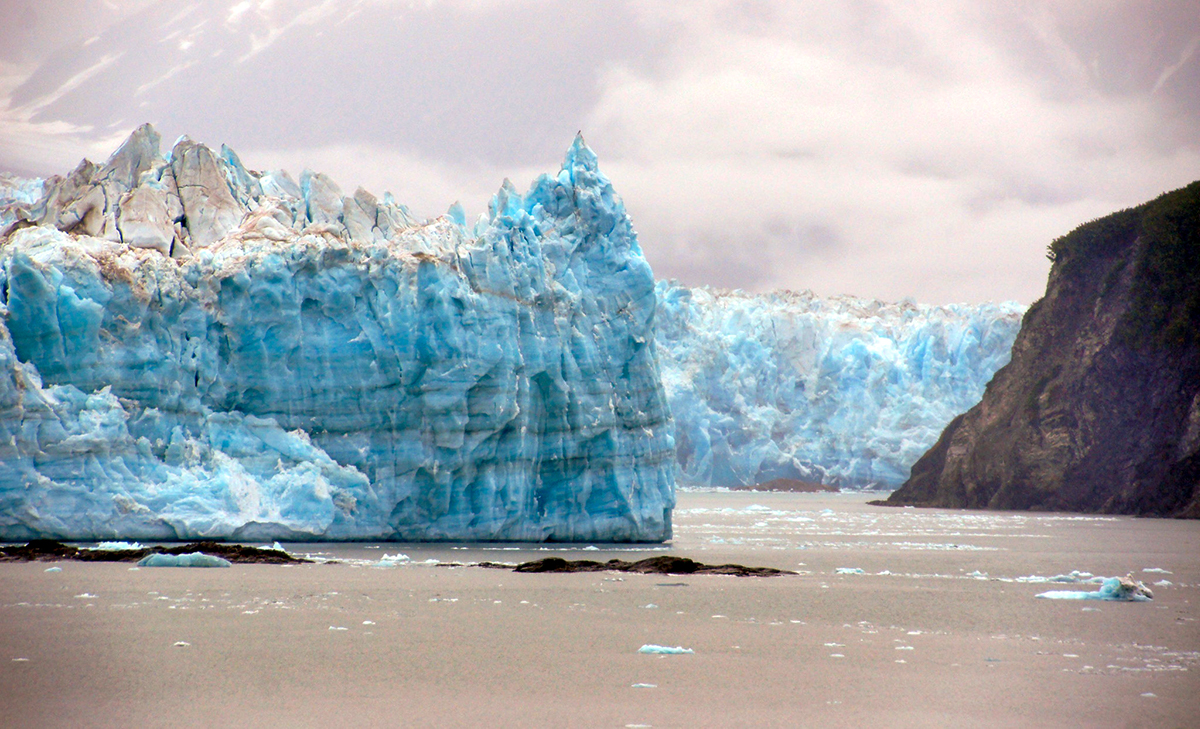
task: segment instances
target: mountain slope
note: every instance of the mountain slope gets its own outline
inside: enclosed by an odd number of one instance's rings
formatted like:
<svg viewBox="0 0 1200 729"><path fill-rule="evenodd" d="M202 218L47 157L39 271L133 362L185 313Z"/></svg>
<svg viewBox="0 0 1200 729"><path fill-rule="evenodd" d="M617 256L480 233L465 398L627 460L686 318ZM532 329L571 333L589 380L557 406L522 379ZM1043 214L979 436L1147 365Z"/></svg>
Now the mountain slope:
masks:
<svg viewBox="0 0 1200 729"><path fill-rule="evenodd" d="M1200 181L1141 205L1084 225L1050 245L1052 268L1045 297L1029 308L1015 342L1011 362L996 374L979 404L947 426L936 445L914 465L909 480L887 500L886 504L978 508L1055 510L1200 517Z"/></svg>

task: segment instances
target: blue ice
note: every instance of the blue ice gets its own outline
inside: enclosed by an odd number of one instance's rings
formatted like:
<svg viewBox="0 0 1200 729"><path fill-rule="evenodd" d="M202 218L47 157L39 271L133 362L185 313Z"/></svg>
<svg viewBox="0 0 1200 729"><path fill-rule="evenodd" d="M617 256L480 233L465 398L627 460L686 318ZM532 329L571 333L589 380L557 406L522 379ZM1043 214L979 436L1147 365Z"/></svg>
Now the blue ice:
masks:
<svg viewBox="0 0 1200 729"><path fill-rule="evenodd" d="M661 541L670 537L675 475L673 430L656 360L654 279L622 203L581 137L569 148L560 172L539 177L524 195L506 182L479 223L468 230L461 212L420 223L393 200L360 189L349 196L323 174L250 171L228 148L217 152L184 137L163 155L158 133L144 125L102 166L85 162L67 176L47 179L43 196L5 207L17 222L0 249L0 539L142 540L370 540Z"/></svg>
<svg viewBox="0 0 1200 729"><path fill-rule="evenodd" d="M847 488L895 488L907 478L912 464L932 445L949 421L978 402L993 373L1007 362L1025 308L1017 303L933 306L906 302L894 304L848 297L821 298L807 292L747 293L686 286L660 280L657 342L666 392L675 420L681 486L751 486L779 478L819 482Z"/></svg>
<svg viewBox="0 0 1200 729"><path fill-rule="evenodd" d="M136 564L140 567L186 567L209 568L224 568L231 567L231 563L223 558L198 552L178 555L171 555L159 553L150 554L143 558Z"/></svg>
<svg viewBox="0 0 1200 729"><path fill-rule="evenodd" d="M683 654L695 654L693 649L678 646L672 647L653 644L644 644L637 652L644 654L676 655Z"/></svg>
<svg viewBox="0 0 1200 729"><path fill-rule="evenodd" d="M1039 598L1065 600L1139 601L1150 601L1153 597L1151 590L1141 583L1128 578L1109 577L1104 579L1098 591L1048 591L1035 596Z"/></svg>

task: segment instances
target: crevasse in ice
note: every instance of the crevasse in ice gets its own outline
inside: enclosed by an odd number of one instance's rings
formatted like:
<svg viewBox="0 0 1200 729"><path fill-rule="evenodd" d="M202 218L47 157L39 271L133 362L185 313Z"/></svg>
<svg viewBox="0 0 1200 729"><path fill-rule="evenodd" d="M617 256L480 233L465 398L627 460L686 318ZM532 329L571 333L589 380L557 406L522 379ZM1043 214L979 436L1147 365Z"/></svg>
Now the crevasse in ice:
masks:
<svg viewBox="0 0 1200 729"><path fill-rule="evenodd" d="M989 379L1009 358L1024 308L1016 303L936 306L908 303L891 304L848 297L819 298L809 293L782 292L758 295L683 286L660 280L656 338L664 383L675 422L680 486L754 486L780 477L852 488L895 488L908 477L910 466L933 444L949 421L978 402Z"/></svg>
<svg viewBox="0 0 1200 729"><path fill-rule="evenodd" d="M523 196L506 182L478 223L468 229L461 212L418 224L403 207L360 189L348 197L325 175L250 171L229 148L217 152L184 138L162 155L158 133L144 125L102 166L85 161L67 176L50 178L30 195L9 195L0 267L0 539L318 539L659 541L670 537L675 466L670 418L656 364L654 281L622 204L581 139L575 140L558 175L542 175Z"/></svg>

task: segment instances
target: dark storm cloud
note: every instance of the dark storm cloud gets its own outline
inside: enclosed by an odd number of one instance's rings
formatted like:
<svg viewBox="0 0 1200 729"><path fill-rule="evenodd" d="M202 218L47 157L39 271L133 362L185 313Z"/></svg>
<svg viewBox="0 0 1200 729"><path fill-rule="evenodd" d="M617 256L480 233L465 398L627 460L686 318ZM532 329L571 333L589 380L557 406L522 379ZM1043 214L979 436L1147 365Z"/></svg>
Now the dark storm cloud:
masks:
<svg viewBox="0 0 1200 729"><path fill-rule="evenodd" d="M522 187L538 172L553 170L576 130L582 129L624 198L658 276L756 290L778 287L936 301L1037 297L1045 284L1045 244L1079 223L1200 178L1200 26L1192 2L793 2L641 2L293 0L108 4L51 0L6 4L0 16L0 80L9 108L0 113L0 166L44 174L65 171L84 153L102 158L140 121L155 121L168 137L185 132L209 144L230 143L253 168L323 169L348 188L390 189L424 216L438 214L455 198L479 212L505 176Z"/></svg>

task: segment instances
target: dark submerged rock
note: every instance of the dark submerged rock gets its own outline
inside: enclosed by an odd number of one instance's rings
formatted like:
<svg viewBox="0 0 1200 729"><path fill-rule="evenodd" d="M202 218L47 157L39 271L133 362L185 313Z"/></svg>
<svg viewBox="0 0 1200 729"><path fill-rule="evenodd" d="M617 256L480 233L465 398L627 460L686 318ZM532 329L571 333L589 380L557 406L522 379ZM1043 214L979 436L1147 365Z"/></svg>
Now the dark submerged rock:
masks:
<svg viewBox="0 0 1200 729"><path fill-rule="evenodd" d="M104 550L81 549L52 540L32 540L24 545L0 547L0 562L46 561L135 562L151 554L158 553L173 555L189 554L197 552L220 557L234 563L289 564L311 562L306 559L293 556L281 551L238 544L203 541L168 547L153 547L136 549Z"/></svg>
<svg viewBox="0 0 1200 729"><path fill-rule="evenodd" d="M743 576L772 576L794 574L790 571L764 567L751 567L735 564L711 565L700 563L688 558L667 555L631 562L618 559L613 559L603 563L590 560L569 561L558 557L551 557L540 560L523 563L514 568L514 572L535 573L596 572L609 571L649 574L717 574Z"/></svg>

